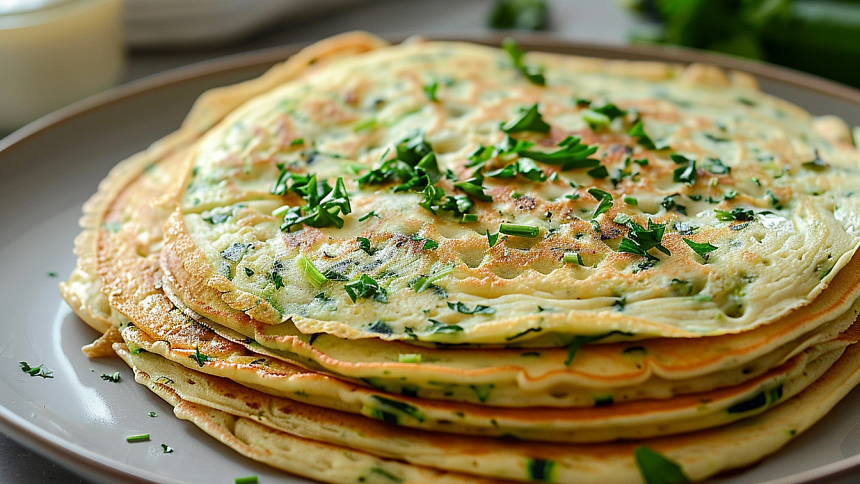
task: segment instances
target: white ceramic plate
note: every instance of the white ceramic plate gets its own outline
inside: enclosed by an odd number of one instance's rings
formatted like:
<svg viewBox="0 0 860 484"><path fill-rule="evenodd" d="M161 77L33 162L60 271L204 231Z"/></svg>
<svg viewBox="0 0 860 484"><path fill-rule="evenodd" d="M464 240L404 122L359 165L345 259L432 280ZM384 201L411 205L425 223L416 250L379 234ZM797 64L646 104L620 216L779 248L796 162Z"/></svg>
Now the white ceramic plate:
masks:
<svg viewBox="0 0 860 484"><path fill-rule="evenodd" d="M57 285L75 266L72 250L81 204L94 192L99 181L114 164L175 129L197 95L208 88L256 76L268 66L296 50L290 47L229 58L165 74L91 99L36 122L0 142L0 309L0 429L25 445L92 480L103 482L146 483L232 483L237 476L258 475L261 483L306 481L290 477L235 454L190 424L174 418L168 405L133 381L131 372L119 359L87 360L78 348L98 336L72 313L58 295ZM788 484L813 481L842 482L860 481L860 391L855 390L814 428L756 467L713 482ZM753 72L760 79L763 89L795 102L817 114L836 113L855 125L860 124L860 92L787 70L689 51L573 45L540 38L525 38L521 43L529 48L607 57L709 62ZM20 370L18 361L46 365L54 371L54 379L31 378ZM120 370L123 380L119 383L104 382L99 375ZM127 444L126 436L151 433L150 442ZM162 442L176 449L172 454L162 454Z"/></svg>

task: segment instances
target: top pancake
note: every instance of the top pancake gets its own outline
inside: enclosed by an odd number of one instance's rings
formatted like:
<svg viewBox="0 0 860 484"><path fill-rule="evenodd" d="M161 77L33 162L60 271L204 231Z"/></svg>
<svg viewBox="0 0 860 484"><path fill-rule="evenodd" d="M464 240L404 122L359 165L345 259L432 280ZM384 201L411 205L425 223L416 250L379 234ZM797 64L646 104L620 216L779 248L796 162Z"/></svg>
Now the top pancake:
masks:
<svg viewBox="0 0 860 484"><path fill-rule="evenodd" d="M328 333L339 337L458 343L517 344L537 337L542 345L567 344L553 334L596 335L617 331L637 336L700 337L745 331L773 321L812 301L857 250L860 207L858 153L833 131L820 133L813 118L794 106L756 91L744 76L728 77L717 69L527 54L524 63L544 68L546 86L529 83L505 51L462 43L415 42L378 49L334 62L249 101L208 132L191 155L178 216L168 232L189 234L195 246L180 246L164 260L189 260L184 251L200 250L206 257L187 269L208 281L202 297L235 310L234 318L277 324L290 320L303 334ZM328 215L293 224L283 222L319 209L301 183L315 174L321 199L342 177L342 185L323 203ZM571 135L595 152L547 159ZM534 238L503 233L491 248L487 234L497 234L502 224L528 225L538 234ZM313 282L308 262L330 279ZM420 158L429 178L411 177ZM698 254L684 239L710 250ZM465 223L461 211L478 217ZM478 305L492 308L470 314Z"/></svg>

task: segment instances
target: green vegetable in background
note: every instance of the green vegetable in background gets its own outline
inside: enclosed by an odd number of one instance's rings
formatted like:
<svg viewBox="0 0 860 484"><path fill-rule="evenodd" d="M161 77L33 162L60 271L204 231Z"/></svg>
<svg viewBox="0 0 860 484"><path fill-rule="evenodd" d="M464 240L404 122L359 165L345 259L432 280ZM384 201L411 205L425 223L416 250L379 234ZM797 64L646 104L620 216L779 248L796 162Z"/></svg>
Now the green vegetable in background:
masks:
<svg viewBox="0 0 860 484"><path fill-rule="evenodd" d="M813 73L860 87L860 45L860 0L635 0L624 2L628 7L644 12L662 23L661 29L653 36L635 35L634 41L654 42L680 45L772 62Z"/></svg>
<svg viewBox="0 0 860 484"><path fill-rule="evenodd" d="M492 11L489 19L489 23L492 28L501 29L542 30L546 30L547 26L548 9L545 0L498 0L495 5Z"/></svg>

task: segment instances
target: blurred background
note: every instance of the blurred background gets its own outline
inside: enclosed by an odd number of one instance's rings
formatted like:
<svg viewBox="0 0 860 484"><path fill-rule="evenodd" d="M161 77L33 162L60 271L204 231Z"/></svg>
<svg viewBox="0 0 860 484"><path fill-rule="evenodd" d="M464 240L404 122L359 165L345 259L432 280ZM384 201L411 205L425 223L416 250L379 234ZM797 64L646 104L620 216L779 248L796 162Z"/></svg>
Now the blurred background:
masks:
<svg viewBox="0 0 860 484"><path fill-rule="evenodd" d="M396 37L417 33L478 35L501 30L539 31L569 41L615 45L634 43L675 44L780 64L860 87L860 0L143 0L0 0L0 139L37 118L76 101L118 85L189 64L243 52L301 42L310 42L344 31L359 29ZM27 450L0 433L0 482L14 484L54 482L87 483Z"/></svg>

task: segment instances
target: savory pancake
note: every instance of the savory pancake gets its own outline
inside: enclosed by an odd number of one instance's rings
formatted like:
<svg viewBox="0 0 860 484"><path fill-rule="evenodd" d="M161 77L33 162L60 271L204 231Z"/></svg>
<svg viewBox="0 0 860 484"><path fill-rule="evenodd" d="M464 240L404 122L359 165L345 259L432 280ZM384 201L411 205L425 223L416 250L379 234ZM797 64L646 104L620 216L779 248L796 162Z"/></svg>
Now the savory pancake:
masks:
<svg viewBox="0 0 860 484"><path fill-rule="evenodd" d="M454 43L413 41L391 47L369 34L351 33L313 45L258 79L202 95L180 130L115 168L85 207L77 244L78 266L60 291L79 316L105 335L84 351L92 357L115 351L135 370L136 379L176 407L174 411L245 456L324 482L652 482L654 465L681 482L752 464L813 424L860 380L860 326L854 325L860 306L858 157L844 123L833 117L813 118L795 106L758 92L751 77L708 67L576 58Z"/></svg>
<svg viewBox="0 0 860 484"><path fill-rule="evenodd" d="M765 325L814 300L857 249L860 205L858 153L854 147L820 133L813 118L797 107L754 90L744 76L734 83L718 69L602 61L545 54L526 57L528 64L543 68L545 83L529 82L503 50L458 43L413 42L359 55L280 86L244 104L206 134L191 154L180 205L168 226L163 266L177 281L176 293L196 312L233 329L250 319L274 326L289 321L303 334L324 333L346 338L463 343L566 345L570 335L599 335L614 331L632 336L697 337L739 332Z"/></svg>
<svg viewBox="0 0 860 484"><path fill-rule="evenodd" d="M322 458L334 468L367 476L367 468L357 468L350 458L343 459L344 453L316 449L306 450L294 442L321 441L329 445L361 450L376 456L465 473L526 482L593 483L618 482L639 482L641 478L635 455L643 446L669 458L692 481L702 480L719 472L748 465L771 453L804 431L822 416L860 380L860 349L855 345L850 347L828 372L802 393L758 417L715 429L682 435L627 442L582 445L537 443L449 435L410 430L271 397L223 380L196 373L144 353L134 355L120 347L116 350L134 370L136 379L177 407L176 416L193 421L209 433L252 458L326 482L351 482L357 477L339 475L337 479L319 476L313 463Z"/></svg>

